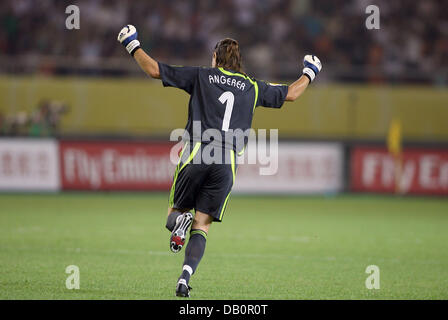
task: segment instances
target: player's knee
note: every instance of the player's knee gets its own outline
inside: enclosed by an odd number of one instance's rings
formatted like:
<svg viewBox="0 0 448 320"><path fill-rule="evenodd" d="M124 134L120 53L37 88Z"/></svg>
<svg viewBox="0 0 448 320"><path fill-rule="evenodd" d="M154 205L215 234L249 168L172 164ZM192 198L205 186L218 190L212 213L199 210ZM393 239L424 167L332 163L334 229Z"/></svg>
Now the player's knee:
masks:
<svg viewBox="0 0 448 320"><path fill-rule="evenodd" d="M212 222L210 221L209 223L208 221L206 222L194 219L192 226L192 229L199 230L201 230L205 232L206 233L208 233L209 229L210 226Z"/></svg>

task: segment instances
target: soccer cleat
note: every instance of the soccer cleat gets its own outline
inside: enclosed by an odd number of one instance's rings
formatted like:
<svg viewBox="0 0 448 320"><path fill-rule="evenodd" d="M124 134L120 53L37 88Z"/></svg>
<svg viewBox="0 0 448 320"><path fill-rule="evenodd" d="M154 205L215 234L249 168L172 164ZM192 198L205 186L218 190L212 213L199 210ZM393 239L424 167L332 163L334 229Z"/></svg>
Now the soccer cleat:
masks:
<svg viewBox="0 0 448 320"><path fill-rule="evenodd" d="M170 248L173 253L178 253L182 248L184 246L187 232L192 223L193 219L193 215L189 212L185 212L177 218L175 226L171 234L170 241Z"/></svg>
<svg viewBox="0 0 448 320"><path fill-rule="evenodd" d="M185 279L179 279L179 280L176 287L176 296L181 297L190 297L190 290L192 289L187 283Z"/></svg>

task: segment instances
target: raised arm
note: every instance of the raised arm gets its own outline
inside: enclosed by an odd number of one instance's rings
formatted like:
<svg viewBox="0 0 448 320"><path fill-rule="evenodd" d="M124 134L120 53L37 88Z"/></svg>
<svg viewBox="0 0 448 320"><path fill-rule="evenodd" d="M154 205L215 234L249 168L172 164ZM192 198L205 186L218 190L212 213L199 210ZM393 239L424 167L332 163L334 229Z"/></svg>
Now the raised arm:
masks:
<svg viewBox="0 0 448 320"><path fill-rule="evenodd" d="M315 78L322 68L322 65L320 61L316 56L312 55L305 55L303 63L304 67L302 76L297 80L289 86L287 95L284 101L295 101L305 90L308 86Z"/></svg>
<svg viewBox="0 0 448 320"><path fill-rule="evenodd" d="M290 85L289 84L288 90L287 97L286 95L285 101L290 101L288 102L294 101L303 93L308 86L310 82L309 78L303 75L301 77Z"/></svg>
<svg viewBox="0 0 448 320"><path fill-rule="evenodd" d="M139 48L134 52L134 57L137 62L143 71L147 74L153 78L158 79L160 79L160 72L158 63L152 58L147 54L145 53L143 49Z"/></svg>
<svg viewBox="0 0 448 320"><path fill-rule="evenodd" d="M160 79L160 72L158 63L141 49L140 43L137 39L138 34L136 28L131 25L126 25L120 32L117 39L135 59L136 61L144 72L153 78Z"/></svg>

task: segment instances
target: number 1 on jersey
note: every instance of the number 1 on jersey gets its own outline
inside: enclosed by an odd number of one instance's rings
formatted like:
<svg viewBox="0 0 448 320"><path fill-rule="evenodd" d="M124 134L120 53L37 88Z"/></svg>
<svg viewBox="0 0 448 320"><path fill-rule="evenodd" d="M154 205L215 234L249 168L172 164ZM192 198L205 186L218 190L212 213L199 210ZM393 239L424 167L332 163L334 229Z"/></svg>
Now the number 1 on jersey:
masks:
<svg viewBox="0 0 448 320"><path fill-rule="evenodd" d="M234 102L234 95L231 91L226 91L219 97L219 101L223 104L226 103L226 107L224 115L222 127L222 131L228 131L230 124L230 120L232 113Z"/></svg>

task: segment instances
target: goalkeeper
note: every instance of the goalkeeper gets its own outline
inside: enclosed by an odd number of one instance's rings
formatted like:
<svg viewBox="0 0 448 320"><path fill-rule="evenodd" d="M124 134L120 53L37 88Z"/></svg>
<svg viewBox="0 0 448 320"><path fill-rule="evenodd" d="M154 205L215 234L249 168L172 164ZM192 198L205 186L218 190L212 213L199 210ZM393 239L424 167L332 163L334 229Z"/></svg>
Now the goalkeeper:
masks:
<svg viewBox="0 0 448 320"><path fill-rule="evenodd" d="M190 94L188 119L185 130L189 135L189 139L185 141L175 173L170 194L166 227L171 233L169 242L171 251L179 252L184 245L188 231L191 225L189 241L186 247L182 271L176 286L176 296L189 297L191 288L189 284L191 276L195 273L204 253L209 229L212 223L222 221L236 174L236 155L242 153L248 137L238 137L230 142L225 139L227 131L246 133L251 127L253 114L257 106L280 109L285 101L295 101L315 78L322 68L320 60L315 55L306 55L303 60L304 67L297 80L290 85L279 85L260 81L246 75L243 70L240 48L237 41L229 38L219 41L213 50L211 67L205 68L201 67L173 66L158 62L151 57L140 47L136 27L127 24L119 33L118 40L134 58L144 72L154 79L161 79L163 85L181 89ZM217 163L203 163L201 155L202 150L210 145L223 155L224 161ZM205 142L202 133L209 128L219 132L220 137ZM193 122L200 122L201 134L193 129ZM242 148L238 142L240 138L244 141Z"/></svg>

